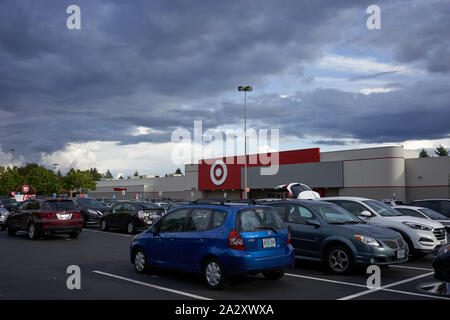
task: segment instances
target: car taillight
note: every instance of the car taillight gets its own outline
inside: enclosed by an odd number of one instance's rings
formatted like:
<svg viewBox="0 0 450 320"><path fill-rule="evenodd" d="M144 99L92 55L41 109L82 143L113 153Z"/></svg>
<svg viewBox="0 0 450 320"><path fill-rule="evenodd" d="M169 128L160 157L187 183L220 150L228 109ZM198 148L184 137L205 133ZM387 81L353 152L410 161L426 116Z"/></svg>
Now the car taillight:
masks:
<svg viewBox="0 0 450 320"><path fill-rule="evenodd" d="M81 216L80 212L75 212L73 215L73 217L80 217Z"/></svg>
<svg viewBox="0 0 450 320"><path fill-rule="evenodd" d="M228 243L230 248L238 250L246 250L245 244L243 239L239 232L238 232L235 230L231 230L228 236Z"/></svg>
<svg viewBox="0 0 450 320"><path fill-rule="evenodd" d="M291 238L289 230L288 232L288 236L287 245L291 244Z"/></svg>

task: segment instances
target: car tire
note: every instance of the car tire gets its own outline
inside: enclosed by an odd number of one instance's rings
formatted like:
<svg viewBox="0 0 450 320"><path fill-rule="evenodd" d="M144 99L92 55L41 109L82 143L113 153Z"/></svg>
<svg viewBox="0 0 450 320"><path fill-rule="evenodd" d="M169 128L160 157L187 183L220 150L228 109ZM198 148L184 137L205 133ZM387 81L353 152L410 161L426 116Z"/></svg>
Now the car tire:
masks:
<svg viewBox="0 0 450 320"><path fill-rule="evenodd" d="M12 223L9 222L8 225L8 236L15 236L16 232L17 231L13 228Z"/></svg>
<svg viewBox="0 0 450 320"><path fill-rule="evenodd" d="M137 272L142 274L151 272L150 271L150 266L147 259L145 252L143 248L138 248L134 250L133 255L133 264L136 271Z"/></svg>
<svg viewBox="0 0 450 320"><path fill-rule="evenodd" d="M72 239L74 239L78 238L78 237L80 233L76 232L71 232L73 233L69 233L69 237Z"/></svg>
<svg viewBox="0 0 450 320"><path fill-rule="evenodd" d="M106 219L102 219L100 223L100 227L102 231L107 231L108 229L108 228L107 224Z"/></svg>
<svg viewBox="0 0 450 320"><path fill-rule="evenodd" d="M28 239L33 240L39 239L40 237L39 233L34 223L30 223L28 226L27 231L27 235Z"/></svg>
<svg viewBox="0 0 450 320"><path fill-rule="evenodd" d="M228 279L227 275L223 266L219 260L214 258L210 258L204 263L203 268L203 277L205 282L209 288L215 290L219 290L228 284Z"/></svg>
<svg viewBox="0 0 450 320"><path fill-rule="evenodd" d="M135 227L133 222L131 221L129 221L127 225L127 230L128 234L135 234Z"/></svg>
<svg viewBox="0 0 450 320"><path fill-rule="evenodd" d="M353 256L348 248L343 245L334 246L327 250L325 257L325 262L328 268L332 273L339 274L349 274L353 272L354 268Z"/></svg>
<svg viewBox="0 0 450 320"><path fill-rule="evenodd" d="M280 269L281 270L275 270L264 272L263 273L264 277L268 280L277 280L281 279L284 275L284 271Z"/></svg>

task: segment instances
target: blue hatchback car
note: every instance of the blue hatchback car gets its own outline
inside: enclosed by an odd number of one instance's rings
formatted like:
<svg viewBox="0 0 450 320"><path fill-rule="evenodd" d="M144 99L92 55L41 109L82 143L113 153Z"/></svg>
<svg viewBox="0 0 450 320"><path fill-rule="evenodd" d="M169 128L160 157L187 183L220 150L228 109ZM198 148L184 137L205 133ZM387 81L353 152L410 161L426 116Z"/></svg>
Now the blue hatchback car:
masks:
<svg viewBox="0 0 450 320"><path fill-rule="evenodd" d="M290 242L289 232L274 209L266 206L219 202L211 203L203 203L199 203L181 207L171 211L157 221L151 228L135 237L130 248L131 261L139 273L149 272L152 267L166 267L201 273L207 285L213 289L218 289L228 282L230 276L238 275L263 273L266 278L274 280L282 278L284 274L283 268L294 265L294 250Z"/></svg>

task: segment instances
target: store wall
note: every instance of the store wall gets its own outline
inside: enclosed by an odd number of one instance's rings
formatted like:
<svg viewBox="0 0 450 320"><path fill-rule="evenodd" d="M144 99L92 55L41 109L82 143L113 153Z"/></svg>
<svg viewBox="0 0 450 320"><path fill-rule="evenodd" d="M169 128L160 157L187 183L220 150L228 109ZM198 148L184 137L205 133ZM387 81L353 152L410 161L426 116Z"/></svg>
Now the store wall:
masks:
<svg viewBox="0 0 450 320"><path fill-rule="evenodd" d="M406 174L407 200L408 202L419 199L434 198L450 198L450 157L428 157L430 158L405 159Z"/></svg>

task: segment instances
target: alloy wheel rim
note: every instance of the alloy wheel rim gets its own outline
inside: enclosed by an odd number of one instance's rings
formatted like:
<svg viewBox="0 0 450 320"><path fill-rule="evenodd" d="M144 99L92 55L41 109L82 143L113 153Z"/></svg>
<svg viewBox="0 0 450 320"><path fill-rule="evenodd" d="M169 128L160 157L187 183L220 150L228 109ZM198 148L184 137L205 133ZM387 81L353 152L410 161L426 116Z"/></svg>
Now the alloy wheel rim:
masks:
<svg viewBox="0 0 450 320"><path fill-rule="evenodd" d="M130 222L128 225L128 232L131 233L133 232L134 228L132 223Z"/></svg>
<svg viewBox="0 0 450 320"><path fill-rule="evenodd" d="M137 270L139 271L143 271L145 267L145 257L142 251L138 251L135 256L135 265Z"/></svg>
<svg viewBox="0 0 450 320"><path fill-rule="evenodd" d="M336 249L338 250L333 250L330 255L329 262L332 269L339 272L345 271L348 268L349 264L349 259L347 254L342 250Z"/></svg>
<svg viewBox="0 0 450 320"><path fill-rule="evenodd" d="M104 219L102 222L101 228L104 230L106 229L106 222Z"/></svg>
<svg viewBox="0 0 450 320"><path fill-rule="evenodd" d="M222 273L220 268L218 264L216 262L212 262L208 264L206 270L206 278L209 284L213 286L216 286L220 281L222 277Z"/></svg>

